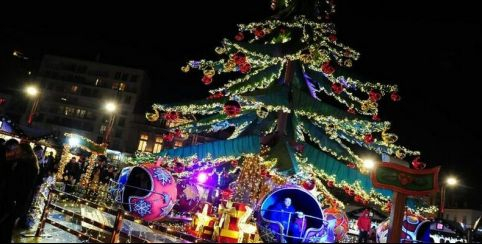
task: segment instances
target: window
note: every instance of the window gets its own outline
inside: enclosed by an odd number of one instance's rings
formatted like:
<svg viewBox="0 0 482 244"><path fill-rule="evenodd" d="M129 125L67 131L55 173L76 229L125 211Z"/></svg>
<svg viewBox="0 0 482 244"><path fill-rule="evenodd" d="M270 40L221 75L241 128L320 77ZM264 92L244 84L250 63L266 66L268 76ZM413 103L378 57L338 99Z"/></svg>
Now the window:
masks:
<svg viewBox="0 0 482 244"><path fill-rule="evenodd" d="M156 136L153 152L154 153L159 153L162 149L162 144L163 140L161 136Z"/></svg>
<svg viewBox="0 0 482 244"><path fill-rule="evenodd" d="M119 84L119 89L117 90L121 91L125 91L126 87L126 84L122 82Z"/></svg>
<svg viewBox="0 0 482 244"><path fill-rule="evenodd" d="M112 89L117 90L119 89L119 83L115 82L113 82L112 87Z"/></svg>
<svg viewBox="0 0 482 244"><path fill-rule="evenodd" d="M87 111L83 109L76 109L76 113L75 116L79 118L83 118L82 119L86 117Z"/></svg>
<svg viewBox="0 0 482 244"><path fill-rule="evenodd" d="M130 81L131 82L135 82L133 83L137 82L138 76L139 75L132 75Z"/></svg>
<svg viewBox="0 0 482 244"><path fill-rule="evenodd" d="M71 116L75 113L75 109L71 107L65 107L64 111L64 115L67 116Z"/></svg>
<svg viewBox="0 0 482 244"><path fill-rule="evenodd" d="M138 151L143 151L141 152L145 151L147 144L148 139L148 135L146 134L141 134L138 147Z"/></svg>
<svg viewBox="0 0 482 244"><path fill-rule="evenodd" d="M78 86L76 85L72 85L71 87L71 91L72 93L76 93L78 90Z"/></svg>
<svg viewBox="0 0 482 244"><path fill-rule="evenodd" d="M113 77L117 80L119 80L121 76L121 72L116 72L115 76Z"/></svg>
<svg viewBox="0 0 482 244"><path fill-rule="evenodd" d="M122 81L127 81L129 76L129 74L125 73L122 75Z"/></svg>

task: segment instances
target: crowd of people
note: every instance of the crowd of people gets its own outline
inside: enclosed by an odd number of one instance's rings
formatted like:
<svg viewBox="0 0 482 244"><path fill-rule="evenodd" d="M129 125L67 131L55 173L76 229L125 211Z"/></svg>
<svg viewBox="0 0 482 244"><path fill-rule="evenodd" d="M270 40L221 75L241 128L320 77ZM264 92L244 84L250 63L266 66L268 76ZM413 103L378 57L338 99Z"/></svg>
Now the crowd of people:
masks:
<svg viewBox="0 0 482 244"><path fill-rule="evenodd" d="M11 139L7 141L0 138L0 239L1 243L11 243L12 233L14 228L27 229L31 227L28 220L29 212L34 202L34 198L39 192L42 184L50 178L54 178L59 168L59 160L55 158L52 152L46 153L42 146L37 145L32 148L28 142L20 142L15 139ZM61 181L65 186L65 191L69 193L73 193L81 180L87 172L89 165L89 161L83 156L72 157L70 161L65 165ZM107 157L102 155L97 158L89 180L89 189L93 194L97 194L96 190L101 185L107 185L111 179L116 179L119 173L115 167L107 163Z"/></svg>

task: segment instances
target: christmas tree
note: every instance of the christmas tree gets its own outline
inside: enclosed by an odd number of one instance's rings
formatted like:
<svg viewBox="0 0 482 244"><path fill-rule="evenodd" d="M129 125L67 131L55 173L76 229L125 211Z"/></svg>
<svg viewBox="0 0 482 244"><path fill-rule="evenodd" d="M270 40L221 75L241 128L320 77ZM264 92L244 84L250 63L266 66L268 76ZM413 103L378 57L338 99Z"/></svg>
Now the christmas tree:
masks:
<svg viewBox="0 0 482 244"><path fill-rule="evenodd" d="M158 155L187 160L207 158L212 161L255 154L262 155L264 160L275 163L273 170L279 174L291 177L307 184L314 184L324 198L343 204L330 192L345 192L353 201L382 208L387 206L391 191L373 189L360 153L369 151L380 155L385 154L401 159L407 156L416 156L420 153L395 144L398 136L388 132L391 123L380 121L378 103L386 97L395 102L400 100L396 85L362 81L349 75L349 69L360 54L338 41L334 27L330 21L336 9L332 0L273 0L271 7L277 13L266 21L239 25L239 32L232 40L226 39L214 50L223 57L218 60L203 60L191 61L181 69L184 73L199 69L203 74L200 81L213 87L207 99L186 104L153 104L154 114L146 114L150 122L161 117L168 120L179 115L197 115L202 119L177 127L190 134L213 135L231 128L232 133L223 140L205 144L163 151Z"/></svg>

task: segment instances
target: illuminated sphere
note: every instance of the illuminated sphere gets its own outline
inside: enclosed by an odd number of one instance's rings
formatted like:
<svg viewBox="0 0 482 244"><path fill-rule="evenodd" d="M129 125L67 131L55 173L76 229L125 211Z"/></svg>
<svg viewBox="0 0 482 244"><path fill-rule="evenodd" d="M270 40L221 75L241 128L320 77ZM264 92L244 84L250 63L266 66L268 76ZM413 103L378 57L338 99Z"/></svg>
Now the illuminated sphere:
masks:
<svg viewBox="0 0 482 244"><path fill-rule="evenodd" d="M163 168L151 163L147 163L137 166L128 168L122 171L118 183L118 191L116 200L122 202L124 208L133 215L149 222L160 220L169 214L176 202L177 198L177 186L175 181L170 172Z"/></svg>

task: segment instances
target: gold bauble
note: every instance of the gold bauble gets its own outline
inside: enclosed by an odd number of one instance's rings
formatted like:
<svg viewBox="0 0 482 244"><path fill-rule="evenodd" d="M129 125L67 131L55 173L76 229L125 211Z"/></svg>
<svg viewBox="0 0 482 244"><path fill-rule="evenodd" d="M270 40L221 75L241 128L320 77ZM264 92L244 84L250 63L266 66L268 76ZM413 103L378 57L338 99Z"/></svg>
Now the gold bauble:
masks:
<svg viewBox="0 0 482 244"><path fill-rule="evenodd" d="M406 152L405 151L400 149L401 150L397 150L395 154L397 158L402 159L404 159L406 155Z"/></svg>
<svg viewBox="0 0 482 244"><path fill-rule="evenodd" d="M398 136L394 134L390 133L386 133L386 131L385 129L382 133L382 137L383 141L387 144L391 144L395 143L398 139Z"/></svg>
<svg viewBox="0 0 482 244"><path fill-rule="evenodd" d="M351 59L348 59L344 61L344 65L347 67L352 67L352 63L353 64Z"/></svg>
<svg viewBox="0 0 482 244"><path fill-rule="evenodd" d="M259 108L258 108L256 112L257 116L263 119L267 117L269 114L269 112L267 108L263 106Z"/></svg>
<svg viewBox="0 0 482 244"><path fill-rule="evenodd" d="M156 109L152 109L154 110L154 113L146 113L146 119L150 122L154 122L158 120L160 116L159 113L160 112Z"/></svg>
<svg viewBox="0 0 482 244"><path fill-rule="evenodd" d="M212 68L211 68L204 70L203 73L206 77L212 78L215 74L215 70Z"/></svg>
<svg viewBox="0 0 482 244"><path fill-rule="evenodd" d="M184 66L182 66L181 69L182 72L186 73L190 71L190 66L188 65Z"/></svg>
<svg viewBox="0 0 482 244"><path fill-rule="evenodd" d="M223 47L217 47L216 46L215 51L217 54L222 54L226 52L226 49Z"/></svg>

